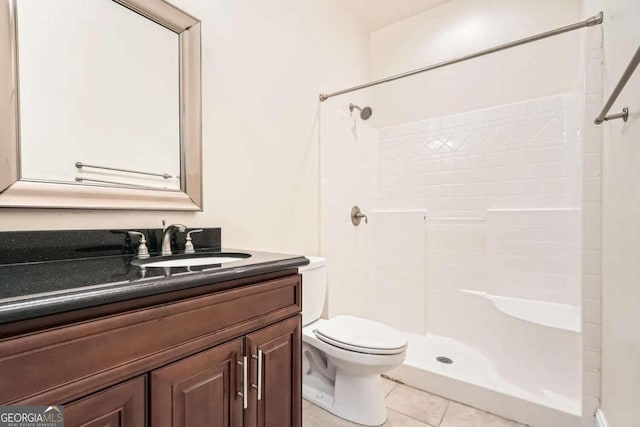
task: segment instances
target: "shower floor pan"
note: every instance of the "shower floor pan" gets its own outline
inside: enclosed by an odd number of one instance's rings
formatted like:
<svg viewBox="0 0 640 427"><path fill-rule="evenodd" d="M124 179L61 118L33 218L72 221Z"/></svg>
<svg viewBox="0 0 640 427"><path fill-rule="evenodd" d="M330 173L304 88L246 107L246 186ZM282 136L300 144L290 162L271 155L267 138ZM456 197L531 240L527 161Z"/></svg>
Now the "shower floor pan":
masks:
<svg viewBox="0 0 640 427"><path fill-rule="evenodd" d="M509 382L496 371L494 364L473 347L449 338L429 334L421 335L408 333L409 343L407 357L403 365L388 373L389 377L416 388L476 407L534 427L548 427L552 426L577 427L581 426L581 402L546 390L540 390L538 394ZM451 359L452 363L443 363L436 360L439 356Z"/></svg>

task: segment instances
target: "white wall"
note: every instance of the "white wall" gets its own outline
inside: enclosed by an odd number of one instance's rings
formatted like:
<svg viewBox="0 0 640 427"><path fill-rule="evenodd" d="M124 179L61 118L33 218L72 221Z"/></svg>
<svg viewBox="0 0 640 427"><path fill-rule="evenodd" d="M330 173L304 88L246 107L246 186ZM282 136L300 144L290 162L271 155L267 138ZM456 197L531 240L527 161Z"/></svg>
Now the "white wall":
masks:
<svg viewBox="0 0 640 427"><path fill-rule="evenodd" d="M631 110L628 123L618 120L603 124L605 134L603 157L603 276L602 301L603 305L602 354L602 406L611 427L637 427L640 422L640 335L640 262L640 192L637 187L640 182L640 68L634 74L612 109L612 113L618 112L626 105ZM605 96L609 95L640 43L640 2L636 0L604 0L605 24L604 28Z"/></svg>
<svg viewBox="0 0 640 427"><path fill-rule="evenodd" d="M374 118L377 126L389 126L448 114L506 104L567 92L574 89L580 66L580 32L573 32L408 78L377 87L374 91ZM581 20L581 0L455 0L375 32L371 38L371 77L376 79L454 58Z"/></svg>
<svg viewBox="0 0 640 427"><path fill-rule="evenodd" d="M32 210L0 209L0 230L7 230L159 226L162 217L171 222L179 221L191 226L222 226L224 245L312 254L319 252L319 109L318 94L324 90L354 84L366 78L369 34L352 21L339 0L318 1L258 0L171 0L174 4L202 20L203 72L204 211L199 213L124 212L61 210Z"/></svg>

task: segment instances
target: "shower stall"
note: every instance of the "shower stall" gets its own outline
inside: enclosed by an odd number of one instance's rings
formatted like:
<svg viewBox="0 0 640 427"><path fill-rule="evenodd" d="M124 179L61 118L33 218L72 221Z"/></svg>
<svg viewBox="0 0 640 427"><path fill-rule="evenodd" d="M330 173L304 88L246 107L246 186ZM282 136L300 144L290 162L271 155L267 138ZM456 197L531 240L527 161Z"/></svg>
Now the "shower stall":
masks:
<svg viewBox="0 0 640 427"><path fill-rule="evenodd" d="M599 328L593 314L599 277L600 154L601 133L593 123L594 111L602 106L600 15L569 26L451 60L349 89L321 96L321 211L322 254L328 258L329 286L328 315L351 314L382 322L406 333L409 341L406 363L388 374L394 380L534 426L581 426L597 395L591 380L599 366ZM425 24L409 20L372 34L373 75L392 69L397 62L398 43L413 25ZM559 58L543 65L568 69L561 86L547 87L539 68L528 73L513 61L527 42L527 56ZM349 215L355 204L369 220L355 226ZM525 85L534 82L524 89L504 90L511 81ZM475 75L479 80L470 85L467 80ZM425 20L439 18L435 12ZM498 87L503 96L493 96Z"/></svg>

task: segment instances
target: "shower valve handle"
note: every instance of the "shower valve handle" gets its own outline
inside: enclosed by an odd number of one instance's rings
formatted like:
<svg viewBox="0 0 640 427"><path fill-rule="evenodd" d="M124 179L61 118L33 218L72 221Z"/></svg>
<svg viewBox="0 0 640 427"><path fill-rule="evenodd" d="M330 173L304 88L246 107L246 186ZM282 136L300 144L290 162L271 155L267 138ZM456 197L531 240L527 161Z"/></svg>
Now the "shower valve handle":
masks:
<svg viewBox="0 0 640 427"><path fill-rule="evenodd" d="M351 219L352 223L354 226L358 226L361 222L361 221L364 217L365 223L366 224L368 224L368 219L367 215L363 214L360 208L357 205L352 207L351 214Z"/></svg>

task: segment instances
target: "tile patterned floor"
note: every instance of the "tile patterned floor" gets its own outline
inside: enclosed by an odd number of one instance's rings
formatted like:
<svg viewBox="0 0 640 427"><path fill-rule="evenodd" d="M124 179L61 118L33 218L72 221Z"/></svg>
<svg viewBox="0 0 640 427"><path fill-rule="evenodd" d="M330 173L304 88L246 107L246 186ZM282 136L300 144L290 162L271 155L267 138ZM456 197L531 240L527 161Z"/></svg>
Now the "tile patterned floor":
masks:
<svg viewBox="0 0 640 427"><path fill-rule="evenodd" d="M418 390L383 378L388 414L388 419L384 426L389 427L524 427L523 425L502 418L489 413ZM335 416L304 400L303 405L303 427L352 427L356 425Z"/></svg>

